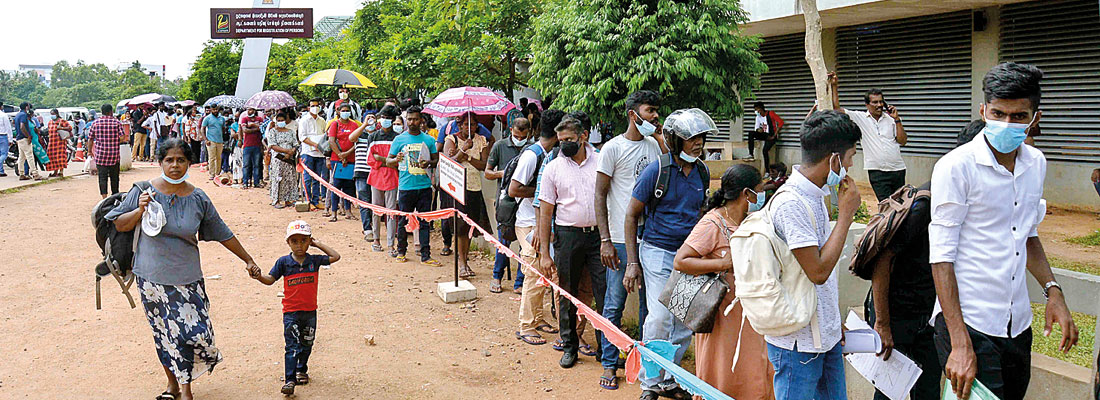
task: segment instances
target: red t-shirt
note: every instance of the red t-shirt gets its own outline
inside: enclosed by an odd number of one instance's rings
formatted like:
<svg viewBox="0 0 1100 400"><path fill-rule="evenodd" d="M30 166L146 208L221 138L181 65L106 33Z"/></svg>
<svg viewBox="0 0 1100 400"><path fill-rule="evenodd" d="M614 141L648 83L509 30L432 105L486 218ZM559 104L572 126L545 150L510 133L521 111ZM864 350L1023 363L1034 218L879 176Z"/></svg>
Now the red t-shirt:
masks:
<svg viewBox="0 0 1100 400"><path fill-rule="evenodd" d="M384 166L384 161L377 161L373 156L378 155L385 159L389 155L393 139L395 138L396 134L382 131L372 135L368 152L368 163L371 167L371 172L368 178L368 185L381 191L387 191L396 189L398 185L398 172L396 168L388 167Z"/></svg>
<svg viewBox="0 0 1100 400"><path fill-rule="evenodd" d="M318 275L320 266L330 264L330 257L326 255L306 255L304 262L300 264L293 258L293 254L289 254L278 259L269 274L276 279L283 278L284 296L282 301L284 313L298 311L316 311L317 307Z"/></svg>
<svg viewBox="0 0 1100 400"><path fill-rule="evenodd" d="M352 148L353 144L350 140L350 134L360 126L358 122L349 119L346 123L338 119L331 122L328 128L328 137L336 138L340 151L346 151ZM337 154L337 150L334 145L332 148L333 152L331 156L331 161L341 161ZM354 154L349 155L349 160L353 165L354 161Z"/></svg>
<svg viewBox="0 0 1100 400"><path fill-rule="evenodd" d="M239 123L241 126L241 131L244 137L242 147L254 147L262 145L262 139L263 135L262 131L263 127L253 133L247 133L243 128L243 126L249 123L255 123L258 125L262 123L264 119L263 115L257 111L257 116L250 117L245 114L240 118Z"/></svg>

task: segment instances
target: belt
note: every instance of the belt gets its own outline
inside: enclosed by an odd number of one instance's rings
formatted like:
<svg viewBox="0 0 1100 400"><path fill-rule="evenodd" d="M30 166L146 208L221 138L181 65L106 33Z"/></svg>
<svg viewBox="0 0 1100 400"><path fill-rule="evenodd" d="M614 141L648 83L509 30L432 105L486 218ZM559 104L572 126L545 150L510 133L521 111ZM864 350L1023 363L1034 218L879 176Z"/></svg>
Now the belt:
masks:
<svg viewBox="0 0 1100 400"><path fill-rule="evenodd" d="M586 233L598 233L598 226L580 227L555 225L555 229L562 231L566 231Z"/></svg>

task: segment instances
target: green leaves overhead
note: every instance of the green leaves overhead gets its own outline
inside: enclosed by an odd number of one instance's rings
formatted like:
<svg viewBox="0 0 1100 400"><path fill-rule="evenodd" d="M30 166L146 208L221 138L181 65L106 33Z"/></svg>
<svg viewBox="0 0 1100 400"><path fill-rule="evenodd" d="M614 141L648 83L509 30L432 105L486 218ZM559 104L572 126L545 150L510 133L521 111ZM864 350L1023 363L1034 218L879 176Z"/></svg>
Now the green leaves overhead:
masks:
<svg viewBox="0 0 1100 400"><path fill-rule="evenodd" d="M554 108L586 111L595 119L622 125L625 96L634 91L645 89L659 91L665 99L662 115L679 108L698 107L708 112L715 120L730 119L742 112L741 100L749 98L759 85L759 76L767 70L757 52L760 38L740 36L738 24L748 21L737 0L705 0L687 1L577 0L555 2L535 21L533 46L531 85L547 96L555 96Z"/></svg>

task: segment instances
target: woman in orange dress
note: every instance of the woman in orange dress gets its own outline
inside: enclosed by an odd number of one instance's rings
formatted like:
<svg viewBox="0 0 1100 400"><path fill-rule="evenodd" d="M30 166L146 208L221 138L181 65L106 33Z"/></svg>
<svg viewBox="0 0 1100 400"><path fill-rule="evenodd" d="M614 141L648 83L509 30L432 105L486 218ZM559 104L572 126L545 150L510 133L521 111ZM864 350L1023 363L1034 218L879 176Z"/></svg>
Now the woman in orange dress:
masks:
<svg viewBox="0 0 1100 400"><path fill-rule="evenodd" d="M768 359L764 337L747 325L740 333L741 351L736 369L731 372L734 354L738 345L738 335L742 318L742 309L740 305L735 306L727 316L721 313L735 300L735 285L728 239L749 213L763 206L765 196L761 174L754 166L742 164L729 168L721 177L721 188L709 198L704 208L704 215L677 252L674 261L675 270L694 275L721 272L730 288L720 305L711 333L697 333L694 338L697 376L720 391L738 400L753 400L774 399L773 380L773 369Z"/></svg>
<svg viewBox="0 0 1100 400"><path fill-rule="evenodd" d="M48 124L48 140L47 155L49 159L45 169L50 172L49 177L56 177L63 176L64 170L68 163L67 152L67 139L62 139L60 135L59 131L63 130L69 132L70 138L72 133L72 127L70 123L61 117L57 109L50 110L50 120Z"/></svg>

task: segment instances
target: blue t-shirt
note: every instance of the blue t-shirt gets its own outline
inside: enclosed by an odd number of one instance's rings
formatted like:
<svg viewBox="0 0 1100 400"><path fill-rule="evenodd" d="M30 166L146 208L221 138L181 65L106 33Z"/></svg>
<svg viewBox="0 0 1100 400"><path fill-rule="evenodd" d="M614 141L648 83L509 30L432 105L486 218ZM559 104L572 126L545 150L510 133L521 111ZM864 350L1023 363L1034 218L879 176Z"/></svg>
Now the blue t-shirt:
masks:
<svg viewBox="0 0 1100 400"><path fill-rule="evenodd" d="M28 123L28 116L26 112L20 111L14 119L15 139L18 140L26 139L31 137L23 133L23 128L25 127L28 133L32 129Z"/></svg>
<svg viewBox="0 0 1100 400"><path fill-rule="evenodd" d="M646 220L642 240L667 251L675 252L679 249L699 220L699 215L705 199L705 190L698 167L693 169L686 177L678 165L673 162L666 194L659 199L653 211L645 210ZM652 198L660 167L660 162L656 161L649 164L636 180L632 197L643 203L647 203Z"/></svg>
<svg viewBox="0 0 1100 400"><path fill-rule="evenodd" d="M405 158L398 166L399 175L398 190L415 190L431 188L431 180L424 169L410 164L410 161L426 160L431 157L420 155L427 150L429 156L438 152L433 138L424 132L414 136L408 133L402 133L395 138L391 144L389 156L394 157L401 152L405 152Z"/></svg>
<svg viewBox="0 0 1100 400"><path fill-rule="evenodd" d="M451 135L457 132L456 122L452 121L445 125L440 131L438 136L436 140L436 144L439 145L444 144L446 135ZM478 130L479 134L483 136L488 140L492 140L492 132L483 125L479 123L478 126Z"/></svg>
<svg viewBox="0 0 1100 400"><path fill-rule="evenodd" d="M202 126L206 128L206 139L214 143L224 143L224 132L223 132L225 120L224 118L218 115L211 114L205 117L202 122Z"/></svg>

